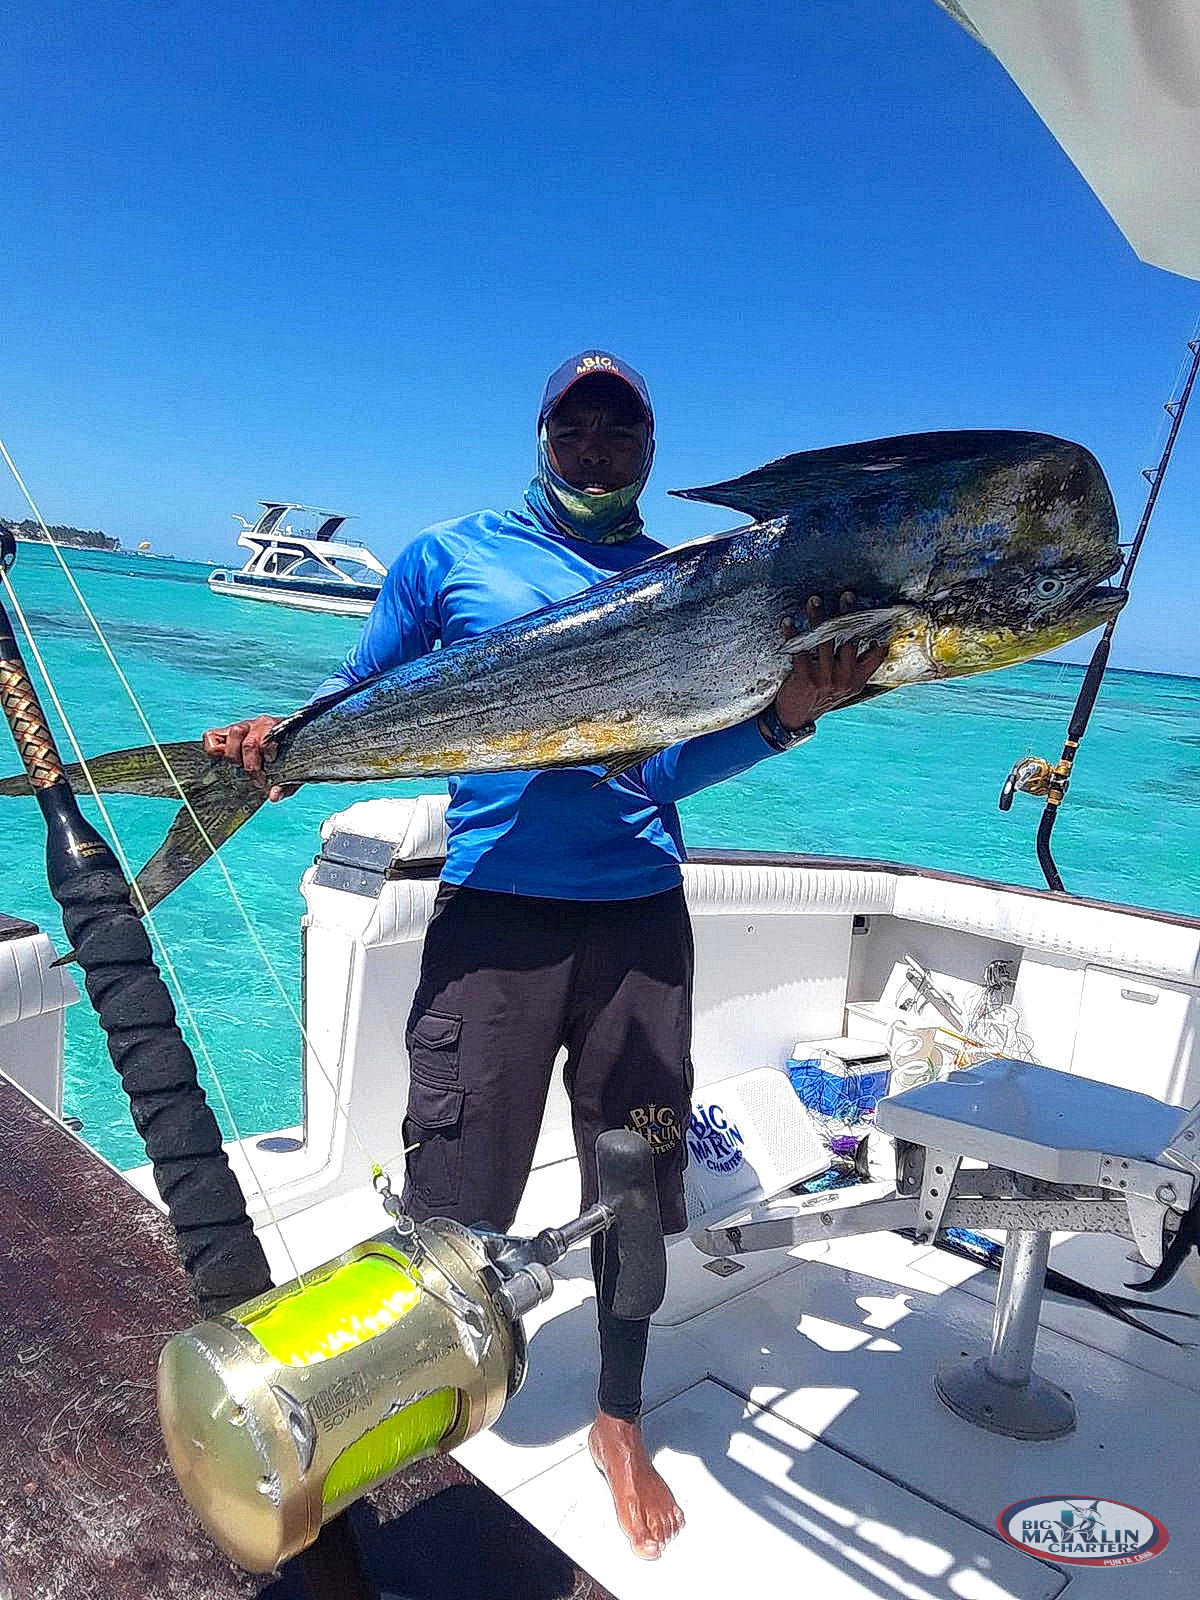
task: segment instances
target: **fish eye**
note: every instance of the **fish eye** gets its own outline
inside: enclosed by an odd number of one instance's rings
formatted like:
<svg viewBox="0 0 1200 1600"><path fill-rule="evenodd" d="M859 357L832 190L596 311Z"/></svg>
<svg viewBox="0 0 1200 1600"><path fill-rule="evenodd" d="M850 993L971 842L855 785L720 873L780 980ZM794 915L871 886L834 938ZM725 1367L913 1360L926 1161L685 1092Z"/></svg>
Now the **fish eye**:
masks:
<svg viewBox="0 0 1200 1600"><path fill-rule="evenodd" d="M1047 576L1038 580L1035 586L1035 590L1039 597L1048 599L1053 598L1060 594L1065 587L1063 579Z"/></svg>

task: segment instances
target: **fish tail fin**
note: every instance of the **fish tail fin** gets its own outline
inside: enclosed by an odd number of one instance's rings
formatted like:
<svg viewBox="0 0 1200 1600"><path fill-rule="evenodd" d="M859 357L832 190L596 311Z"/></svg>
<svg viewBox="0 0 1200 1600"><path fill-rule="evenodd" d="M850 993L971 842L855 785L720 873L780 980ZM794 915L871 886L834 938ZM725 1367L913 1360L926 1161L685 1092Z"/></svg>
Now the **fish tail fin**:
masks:
<svg viewBox="0 0 1200 1600"><path fill-rule="evenodd" d="M93 785L101 793L121 793L160 798L178 798L180 791L196 780L204 768L218 762L205 755L198 741L185 741L158 747L147 746L110 752L86 758L86 772L83 764L73 763L64 766L63 773L77 793L86 793ZM0 780L0 797L28 795L33 792L27 776L23 773Z"/></svg>
<svg viewBox="0 0 1200 1600"><path fill-rule="evenodd" d="M99 792L135 795L185 800L160 848L136 877L134 899L139 911L152 909L208 859L261 805L266 797L241 767L225 758L208 756L198 741L183 741L159 747L148 746L108 753L87 759L87 775L80 763L67 766L63 772L77 792L87 792L89 778ZM0 796L30 793L29 781L22 776L0 781Z"/></svg>
<svg viewBox="0 0 1200 1600"><path fill-rule="evenodd" d="M179 810L161 846L136 876L134 901L139 910L151 910L214 854L263 804L267 795L255 786L246 772L230 760L203 758L212 768L193 782L184 781L185 805Z"/></svg>

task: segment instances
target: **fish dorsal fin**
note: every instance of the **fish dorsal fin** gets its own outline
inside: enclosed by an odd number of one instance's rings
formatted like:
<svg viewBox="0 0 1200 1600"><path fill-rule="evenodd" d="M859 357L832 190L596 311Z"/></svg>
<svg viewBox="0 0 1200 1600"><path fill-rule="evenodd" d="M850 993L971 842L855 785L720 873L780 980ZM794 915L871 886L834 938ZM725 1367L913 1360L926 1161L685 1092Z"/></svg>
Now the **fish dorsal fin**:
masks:
<svg viewBox="0 0 1200 1600"><path fill-rule="evenodd" d="M813 500L835 494L882 490L886 484L929 472L951 471L988 457L998 462L1038 454L1048 446L1062 443L1044 434L1009 430L959 430L898 436L784 456L742 476L701 487L669 492L678 497L728 506L764 522L802 509Z"/></svg>

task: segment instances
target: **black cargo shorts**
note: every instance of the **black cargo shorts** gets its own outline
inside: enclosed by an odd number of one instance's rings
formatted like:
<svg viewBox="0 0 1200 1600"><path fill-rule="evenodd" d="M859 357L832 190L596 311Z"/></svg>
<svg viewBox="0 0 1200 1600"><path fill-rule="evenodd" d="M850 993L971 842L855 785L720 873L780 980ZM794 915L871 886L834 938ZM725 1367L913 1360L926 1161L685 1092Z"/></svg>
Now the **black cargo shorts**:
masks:
<svg viewBox="0 0 1200 1600"><path fill-rule="evenodd" d="M653 1150L664 1230L675 1233L686 1225L682 1183L692 1084L690 1052L693 941L682 888L639 899L597 902L558 901L441 885L424 944L421 973L407 1031L411 1078L403 1135L409 1149L403 1207L418 1220L434 1215L509 1229L531 1168L555 1057L562 1046L568 1051L564 1071L582 1177L582 1206L596 1200L595 1139L604 1130L625 1127L640 1133Z"/></svg>

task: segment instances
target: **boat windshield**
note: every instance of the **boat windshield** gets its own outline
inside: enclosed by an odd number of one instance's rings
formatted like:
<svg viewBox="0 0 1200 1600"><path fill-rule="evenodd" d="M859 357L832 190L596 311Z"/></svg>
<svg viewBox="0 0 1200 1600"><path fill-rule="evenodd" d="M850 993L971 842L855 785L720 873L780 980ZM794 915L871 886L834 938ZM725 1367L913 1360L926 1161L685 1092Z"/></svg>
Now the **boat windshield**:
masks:
<svg viewBox="0 0 1200 1600"><path fill-rule="evenodd" d="M360 562L344 558L339 558L334 565L354 582L370 585L377 588L382 585L382 576L372 568Z"/></svg>
<svg viewBox="0 0 1200 1600"><path fill-rule="evenodd" d="M286 575L291 578L318 578L329 579L336 574L349 582L368 585L378 589L382 581L381 576L363 563L347 558L341 558L327 562L309 558L300 561L286 570Z"/></svg>

